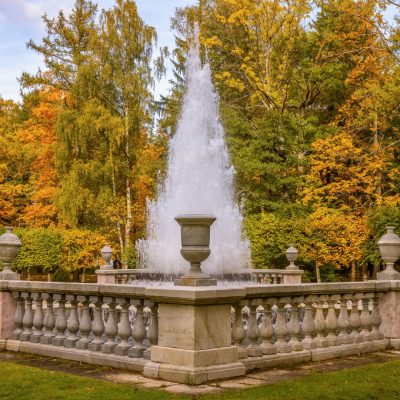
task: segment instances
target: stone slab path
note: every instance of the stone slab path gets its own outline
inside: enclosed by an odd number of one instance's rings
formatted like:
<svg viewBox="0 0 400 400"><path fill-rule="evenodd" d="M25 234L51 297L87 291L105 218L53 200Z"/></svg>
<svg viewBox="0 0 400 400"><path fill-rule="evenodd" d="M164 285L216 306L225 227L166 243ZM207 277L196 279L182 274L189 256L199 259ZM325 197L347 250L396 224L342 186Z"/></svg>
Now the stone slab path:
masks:
<svg viewBox="0 0 400 400"><path fill-rule="evenodd" d="M191 386L147 378L137 373L71 361L37 356L28 354L9 352L0 352L0 369L2 362L9 362L53 371L57 371L102 380L118 383L122 383L142 388L148 388L164 390L171 393L192 395L193 396L218 392L230 389L242 389L256 386L269 385L279 382L302 377L314 372L322 373L341 370L378 362L384 362L395 359L400 359L400 351L389 351L359 356L355 356L339 359L298 365L291 368L275 368L268 370L251 373L244 377L215 382L205 385Z"/></svg>

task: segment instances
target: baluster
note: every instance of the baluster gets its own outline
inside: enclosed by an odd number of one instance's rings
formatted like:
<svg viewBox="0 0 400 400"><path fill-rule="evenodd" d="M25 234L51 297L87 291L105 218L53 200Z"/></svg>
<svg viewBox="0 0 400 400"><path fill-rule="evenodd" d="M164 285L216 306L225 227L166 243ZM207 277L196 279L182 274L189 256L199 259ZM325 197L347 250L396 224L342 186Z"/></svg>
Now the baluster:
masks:
<svg viewBox="0 0 400 400"><path fill-rule="evenodd" d="M263 302L264 311L263 316L262 322L260 330L260 336L262 340L261 348L264 354L268 355L277 353L277 348L272 342L272 338L274 334L274 330L272 322L271 306L276 302L276 299L270 299ZM272 300L272 304L271 303Z"/></svg>
<svg viewBox="0 0 400 400"><path fill-rule="evenodd" d="M346 344L350 344L352 341L348 332L349 327L350 325L349 321L348 306L348 302L352 295L344 294L346 295L341 295L340 304L340 311L338 319L338 328L340 332L338 336L340 346L341 345Z"/></svg>
<svg viewBox="0 0 400 400"><path fill-rule="evenodd" d="M151 346L156 345L157 345L158 341L158 305L153 303L151 303L150 305L149 303L150 313L150 317L149 324L147 332L147 338L150 344L150 345L144 352L143 358L150 359L151 355Z"/></svg>
<svg viewBox="0 0 400 400"><path fill-rule="evenodd" d="M312 305L316 298L315 296L307 296L304 300L305 307L304 308L304 315L302 323L302 331L304 335L304 339L302 341L303 348L308 350L313 349L317 347L314 341L313 336L315 333L315 325L313 315L313 310Z"/></svg>
<svg viewBox="0 0 400 400"><path fill-rule="evenodd" d="M339 340L336 334L336 331L338 327L338 321L335 309L335 304L340 300L340 295L330 295L328 301L328 310L326 320L325 322L327 334L326 339L329 346L336 346L339 344Z"/></svg>
<svg viewBox="0 0 400 400"><path fill-rule="evenodd" d="M316 334L317 334L314 340L318 348L328 347L328 342L326 338L325 337L325 329L326 327L324 314L323 307L326 300L326 296L318 296L317 299L315 318L315 324Z"/></svg>
<svg viewBox="0 0 400 400"><path fill-rule="evenodd" d="M91 296L90 299L95 305L93 321L92 322L91 328L94 338L88 345L88 349L92 351L101 351L102 346L104 342L102 336L104 332L105 328L103 318L103 312L102 308L103 302L101 296Z"/></svg>
<svg viewBox="0 0 400 400"><path fill-rule="evenodd" d="M57 315L55 323L56 332L56 336L53 338L52 343L55 346L63 346L66 338L65 333L67 326L67 320L65 310L65 294L54 294L53 298L58 302L58 308Z"/></svg>
<svg viewBox="0 0 400 400"><path fill-rule="evenodd" d="M349 325L351 330L350 336L352 343L361 343L363 340L359 332L359 329L361 325L360 314L358 308L358 303L363 294L353 294L352 299L351 297L352 305L352 309L350 315Z"/></svg>
<svg viewBox="0 0 400 400"><path fill-rule="evenodd" d="M277 279L277 275L276 274L272 274L273 282L274 285L278 283Z"/></svg>
<svg viewBox="0 0 400 400"><path fill-rule="evenodd" d="M128 355L128 351L131 346L129 342L128 342L132 332L131 327L129 320L129 310L130 304L129 299L117 298L116 302L121 306L120 315L120 321L118 327L118 335L121 340L115 348L115 354L117 355L124 356Z"/></svg>
<svg viewBox="0 0 400 400"><path fill-rule="evenodd" d="M29 341L32 333L33 320L32 301L31 293L27 292L22 292L22 296L25 300L25 310L23 318L23 332L20 336L20 340L25 341Z"/></svg>
<svg viewBox="0 0 400 400"><path fill-rule="evenodd" d="M238 351L238 357L239 359L247 357L247 350L243 347L242 343L245 337L246 333L243 324L242 311L243 303L241 302L236 304L234 308L235 313L234 320L232 327L232 339L233 345L237 347Z"/></svg>
<svg viewBox="0 0 400 400"><path fill-rule="evenodd" d="M276 305L277 307L277 316L274 327L275 334L277 339L275 343L276 348L278 353L287 353L291 351L291 347L286 340L286 337L288 333L288 328L286 320L286 313L285 306L290 302L290 298L286 297L282 297L277 299Z"/></svg>
<svg viewBox="0 0 400 400"><path fill-rule="evenodd" d="M131 304L135 304L136 310L136 315L134 327L133 332L133 337L135 342L134 347L129 349L128 354L131 357L139 358L143 357L143 353L145 348L143 344L143 341L146 335L146 333L143 315L143 310L144 306L143 304L143 300L138 301L132 300Z"/></svg>
<svg viewBox="0 0 400 400"><path fill-rule="evenodd" d="M108 318L105 327L105 332L107 340L102 346L101 351L105 353L113 353L115 349L116 345L115 340L118 332L118 328L115 315L116 311L115 309L116 307L115 299L110 297L104 297L103 302L109 306Z"/></svg>
<svg viewBox="0 0 400 400"><path fill-rule="evenodd" d="M35 310L34 314L33 323L34 330L30 338L30 341L34 343L40 343L41 339L41 337L43 334L42 330L43 330L44 323L43 318L44 320L42 305L42 299L40 293L36 293L34 294L35 304Z"/></svg>
<svg viewBox="0 0 400 400"><path fill-rule="evenodd" d="M89 309L90 304L88 296L77 296L77 300L82 304L82 314L79 323L79 327L80 339L76 343L76 348L82 350L87 350L89 345L90 341L89 335L91 331L91 321Z"/></svg>
<svg viewBox="0 0 400 400"><path fill-rule="evenodd" d="M374 293L374 295L372 305L371 321L372 329L371 335L373 340L379 340L384 338L384 335L380 332L379 328L382 322L382 319L380 314L379 305L379 301L382 295L381 293Z"/></svg>
<svg viewBox="0 0 400 400"><path fill-rule="evenodd" d="M368 341L373 340L373 336L371 334L371 326L372 328L371 320L371 316L369 310L369 304L370 300L373 296L373 293L364 293L362 300L362 309L360 317L360 321L361 329L360 334L364 341Z"/></svg>
<svg viewBox="0 0 400 400"><path fill-rule="evenodd" d="M67 324L68 336L64 342L64 346L67 348L75 348L76 344L79 339L77 335L79 328L79 322L77 308L77 295L66 295L67 302L68 300L70 304L70 315Z"/></svg>
<svg viewBox="0 0 400 400"><path fill-rule="evenodd" d="M247 353L249 357L258 357L263 355L263 352L258 343L259 333L260 335L259 328L257 322L257 310L258 306L262 301L258 299L253 299L249 301L248 306L250 310L250 316L248 329L247 336L249 340L249 344L247 348Z"/></svg>
<svg viewBox="0 0 400 400"><path fill-rule="evenodd" d="M46 311L45 316L43 321L45 330L44 334L40 339L40 343L43 344L51 344L54 337L55 336L53 332L55 324L54 312L53 307L53 294L49 293L43 293L42 296L46 301Z"/></svg>
<svg viewBox="0 0 400 400"><path fill-rule="evenodd" d="M23 320L25 308L24 305L25 304L24 300L21 295L21 292L15 292L14 296L16 300L16 309L14 317L14 322L15 328L13 332L12 338L16 340L20 340L20 336L23 332Z"/></svg>
<svg viewBox="0 0 400 400"><path fill-rule="evenodd" d="M301 296L291 298L291 309L290 320L288 326L290 336L290 340L288 343L290 346L292 351L299 351L303 350L303 346L299 339L300 334L301 332L301 328L299 314L299 307L304 300L305 299Z"/></svg>

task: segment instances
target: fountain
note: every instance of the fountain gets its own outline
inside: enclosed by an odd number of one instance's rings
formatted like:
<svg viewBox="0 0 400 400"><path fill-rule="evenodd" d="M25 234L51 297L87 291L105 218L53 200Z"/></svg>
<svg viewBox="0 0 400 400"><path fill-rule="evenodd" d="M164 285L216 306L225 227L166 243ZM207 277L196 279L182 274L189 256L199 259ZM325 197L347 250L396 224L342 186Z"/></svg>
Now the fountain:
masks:
<svg viewBox="0 0 400 400"><path fill-rule="evenodd" d="M177 130L170 142L168 158L168 172L164 183L160 186L157 200L148 204L147 240L138 240L137 247L140 268L147 268L152 272L159 272L170 275L177 275L187 272L188 265L179 254L180 246L180 236L179 227L174 218L180 214L206 214L214 216L216 220L212 227L211 255L202 265L203 272L213 275L238 273L250 263L249 241L242 239L242 215L234 199L233 181L235 172L229 161L229 157L224 138L224 131L219 118L219 110L218 97L212 85L211 72L209 64L202 66L199 53L198 29L196 26L194 43L190 50L187 65L187 89Z"/></svg>

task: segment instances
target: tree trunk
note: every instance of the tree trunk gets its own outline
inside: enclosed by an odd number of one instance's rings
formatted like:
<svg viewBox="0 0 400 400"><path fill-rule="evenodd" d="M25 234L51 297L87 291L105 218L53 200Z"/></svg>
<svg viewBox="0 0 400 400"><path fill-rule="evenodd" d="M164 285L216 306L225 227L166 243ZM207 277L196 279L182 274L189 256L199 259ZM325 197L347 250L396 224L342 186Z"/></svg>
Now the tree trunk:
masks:
<svg viewBox="0 0 400 400"><path fill-rule="evenodd" d="M132 227L132 205L131 182L131 168L130 153L129 130L129 126L128 109L125 109L125 136L126 144L125 142L126 164L127 171L126 184L126 211L125 234L125 241L124 239L125 250L130 243L130 235ZM123 259L123 264L124 268L127 268L127 263L124 257Z"/></svg>
<svg viewBox="0 0 400 400"><path fill-rule="evenodd" d="M375 112L374 119L374 125L373 130L374 134L373 135L373 139L374 147L378 155L379 159L381 159L381 152L378 134L378 116L377 112ZM378 198L379 203L377 204L380 204L380 199L382 195L382 175L381 170L377 170L377 181L376 194Z"/></svg>
<svg viewBox="0 0 400 400"><path fill-rule="evenodd" d="M319 263L317 260L315 264L316 273L317 283L321 283L320 267Z"/></svg>
<svg viewBox="0 0 400 400"><path fill-rule="evenodd" d="M375 280L376 280L377 273L380 271L380 265L378 264L374 264L373 266L373 270L372 279Z"/></svg>
<svg viewBox="0 0 400 400"><path fill-rule="evenodd" d="M305 121L305 106L300 107L300 112L301 136L299 142L299 144L304 145L304 133L305 127L304 129ZM297 153L297 157L299 161L299 163L297 166L297 170L299 175L303 175L304 173L304 166L300 164L303 162L305 155L304 151L300 151Z"/></svg>
<svg viewBox="0 0 400 400"><path fill-rule="evenodd" d="M114 167L112 150L110 144L110 156L112 168L111 169L112 190L114 199L117 200L116 182L115 173ZM123 238L122 231L121 223L117 220L116 225L118 237L120 245L120 251L122 255L124 252L124 242ZM116 217L119 218L119 217L120 216Z"/></svg>
<svg viewBox="0 0 400 400"><path fill-rule="evenodd" d="M356 263L357 262L353 261L351 263L351 280L352 282L356 281Z"/></svg>

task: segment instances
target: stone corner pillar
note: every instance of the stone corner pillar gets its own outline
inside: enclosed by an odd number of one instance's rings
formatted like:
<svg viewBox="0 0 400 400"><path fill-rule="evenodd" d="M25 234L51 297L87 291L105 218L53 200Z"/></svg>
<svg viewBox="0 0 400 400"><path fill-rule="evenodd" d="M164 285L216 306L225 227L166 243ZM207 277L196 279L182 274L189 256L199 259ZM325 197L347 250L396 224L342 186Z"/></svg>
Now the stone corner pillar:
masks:
<svg viewBox="0 0 400 400"><path fill-rule="evenodd" d="M231 334L231 304L240 300L245 292L241 289L223 289L200 287L186 288L146 288L146 296L159 304L158 313L158 344L151 347L151 361L144 366L144 376L194 385L213 380L241 376L245 375L245 366L239 361L237 347L232 345Z"/></svg>
<svg viewBox="0 0 400 400"><path fill-rule="evenodd" d="M0 350L4 350L7 339L11 338L12 334L14 330L14 318L16 310L16 300L8 289L4 287L6 285L0 285Z"/></svg>
<svg viewBox="0 0 400 400"><path fill-rule="evenodd" d="M116 284L116 271L114 270L108 270L102 269L104 270L99 269L101 270L96 270L95 272L97 276L97 283L100 284Z"/></svg>
<svg viewBox="0 0 400 400"><path fill-rule="evenodd" d="M396 350L400 350L400 281L386 281L390 286L390 290L383 293L379 293L379 312L382 322L379 329L385 338L389 340L389 346Z"/></svg>
<svg viewBox="0 0 400 400"><path fill-rule="evenodd" d="M291 270L287 269L285 272L285 274L283 276L283 284L301 284L302 282L302 275L304 274L304 270Z"/></svg>

